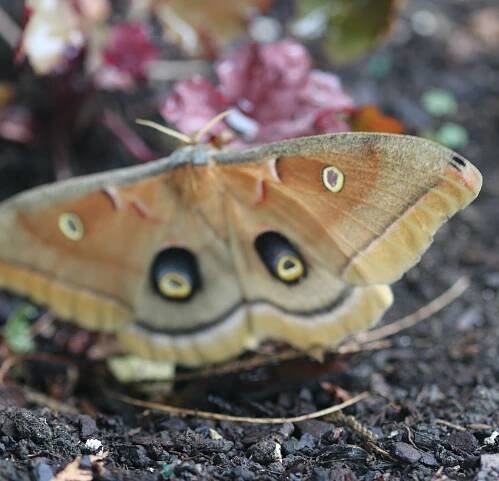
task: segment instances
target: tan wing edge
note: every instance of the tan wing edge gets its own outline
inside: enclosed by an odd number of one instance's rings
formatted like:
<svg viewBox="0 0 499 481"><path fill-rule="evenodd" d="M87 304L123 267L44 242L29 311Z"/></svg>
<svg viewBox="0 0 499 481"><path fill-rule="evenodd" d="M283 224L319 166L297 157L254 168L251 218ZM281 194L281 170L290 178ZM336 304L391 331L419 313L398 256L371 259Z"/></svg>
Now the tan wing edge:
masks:
<svg viewBox="0 0 499 481"><path fill-rule="evenodd" d="M377 323L394 300L390 287L385 285L355 287L344 301L330 311L306 317L284 313L271 305L263 303L237 309L220 325L202 332L182 336L161 334L152 335L137 325L131 325L117 334L122 346L140 356L154 360L169 361L191 367L221 362L236 356L248 348L255 348L261 341L270 339L283 341L301 350L317 347L332 349L348 336L366 329ZM251 329L248 324L248 316L250 320Z"/></svg>
<svg viewBox="0 0 499 481"><path fill-rule="evenodd" d="M0 261L0 287L14 291L19 294L28 296L41 305L49 305L52 311L63 319L72 321L84 328L108 332L115 332L133 320L130 310L119 302L108 299L86 290L71 288L62 283L52 279L47 276L29 269L12 265Z"/></svg>
<svg viewBox="0 0 499 481"><path fill-rule="evenodd" d="M377 323L393 301L393 295L389 285L376 285L364 287L356 287L352 289L351 293L341 304L330 311L314 315L306 318L283 313L274 307L264 304L254 307L252 311L252 321L254 332L258 340L269 339L284 341L297 348L305 350L315 347L320 347L328 349L335 347L348 336L367 329Z"/></svg>
<svg viewBox="0 0 499 481"><path fill-rule="evenodd" d="M391 283L399 279L401 275L414 266L431 243L433 236L440 226L458 211L465 207L477 197L482 184L482 177L479 171L468 162L464 170L460 173L449 164L442 179L438 184L419 199L394 223L387 229L382 237L375 240L351 259L342 272L341 277L345 282L359 285L374 283ZM413 252L410 257L406 252ZM396 248L400 246L405 248Z"/></svg>

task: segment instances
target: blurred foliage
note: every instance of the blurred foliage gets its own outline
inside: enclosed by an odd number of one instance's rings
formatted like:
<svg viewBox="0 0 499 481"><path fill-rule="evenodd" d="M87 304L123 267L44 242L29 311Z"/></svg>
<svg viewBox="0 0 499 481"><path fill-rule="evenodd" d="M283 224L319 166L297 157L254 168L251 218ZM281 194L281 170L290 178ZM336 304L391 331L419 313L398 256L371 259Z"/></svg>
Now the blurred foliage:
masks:
<svg viewBox="0 0 499 481"><path fill-rule="evenodd" d="M298 15L294 30L298 34L311 37L321 34L324 40L324 51L330 61L337 64L353 61L366 53L376 45L379 40L388 33L395 20L401 4L400 0L305 0L297 2Z"/></svg>
<svg viewBox="0 0 499 481"><path fill-rule="evenodd" d="M208 1L190 0L156 0L153 5L157 15L166 30L175 42L179 44L188 54L195 55L203 54L209 57L215 57L219 51L219 47L225 45L241 36L246 31L248 23L253 16L264 13L272 6L272 0L212 0Z"/></svg>
<svg viewBox="0 0 499 481"><path fill-rule="evenodd" d="M350 122L353 131L372 132L379 132L400 134L405 132L405 128L401 122L394 118L383 114L376 105L364 105L357 110L352 116Z"/></svg>
<svg viewBox="0 0 499 481"><path fill-rule="evenodd" d="M36 316L38 312L36 308L29 304L24 304L19 307L9 316L3 329L3 334L7 343L7 344L14 353L19 354L30 352L34 350L35 348L34 342L30 332L30 323Z"/></svg>

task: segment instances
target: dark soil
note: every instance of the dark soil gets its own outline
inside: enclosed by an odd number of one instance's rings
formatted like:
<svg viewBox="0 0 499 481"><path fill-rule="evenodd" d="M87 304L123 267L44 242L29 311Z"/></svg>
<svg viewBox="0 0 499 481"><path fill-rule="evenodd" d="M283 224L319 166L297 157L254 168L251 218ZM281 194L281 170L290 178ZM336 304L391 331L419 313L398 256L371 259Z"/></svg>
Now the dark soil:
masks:
<svg viewBox="0 0 499 481"><path fill-rule="evenodd" d="M434 131L447 120L464 125L471 139L462 151L484 174L484 189L476 202L445 226L420 264L395 285L396 302L384 322L391 321L431 301L462 275L470 276L471 286L457 301L438 314L393 339L392 348L333 358L322 364L304 359L245 373L179 383L167 402L232 414L251 416L289 416L310 412L341 401L335 385L352 394L367 390L371 396L346 411L378 435L380 445L390 456L381 455L363 437L339 421L318 420L272 426L215 422L140 411L110 398L103 387L113 384L101 363L88 361L83 354L93 338L62 326L55 345L75 353L71 370L58 363L30 362L13 373L8 384L0 388L0 480L46 481L80 455L82 470L93 471L95 480L332 480L355 481L455 479L489 481L499 479L499 393L499 145L499 51L484 48L463 59L449 53L457 39L449 31L467 32L471 16L481 7L496 5L496 0L468 2L449 1L429 2L413 1L403 17L401 30L367 60L339 71L346 87L358 101L375 103L402 120L415 133ZM420 94L435 86L455 93L460 109L451 118L433 119L421 108ZM0 152L0 169L29 168L38 153L3 143ZM410 18L415 9L429 7L443 23L433 36L421 36L411 31ZM33 390L63 401L78 414L41 406L33 400ZM45 170L39 166L13 184L19 188L46 179ZM89 439L99 440L109 455L100 463L91 462L92 449L84 444ZM372 76L373 58L392 67L382 78ZM5 317L14 308L15 300L4 294L0 303L0 316ZM2 187L4 194L13 186Z"/></svg>

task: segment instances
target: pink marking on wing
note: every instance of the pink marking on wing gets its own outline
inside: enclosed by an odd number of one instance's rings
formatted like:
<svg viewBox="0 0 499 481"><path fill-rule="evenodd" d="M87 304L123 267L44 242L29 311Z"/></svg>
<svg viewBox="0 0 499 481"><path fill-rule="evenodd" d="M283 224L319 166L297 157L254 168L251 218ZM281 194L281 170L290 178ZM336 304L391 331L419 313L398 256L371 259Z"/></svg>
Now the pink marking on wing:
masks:
<svg viewBox="0 0 499 481"><path fill-rule="evenodd" d="M119 210L123 208L123 202L121 197L118 191L115 187L108 187L103 189L103 192L108 196L112 203L114 208L117 210Z"/></svg>
<svg viewBox="0 0 499 481"><path fill-rule="evenodd" d="M335 187L338 181L338 175L334 170L330 169L331 170L328 170L326 175L327 179L327 183L333 188Z"/></svg>

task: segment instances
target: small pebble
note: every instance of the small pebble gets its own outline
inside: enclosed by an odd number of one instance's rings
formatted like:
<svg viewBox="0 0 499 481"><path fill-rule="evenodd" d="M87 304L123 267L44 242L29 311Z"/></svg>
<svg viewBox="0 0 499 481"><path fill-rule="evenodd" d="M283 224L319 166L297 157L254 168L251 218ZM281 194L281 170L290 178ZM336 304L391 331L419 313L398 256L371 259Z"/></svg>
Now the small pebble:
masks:
<svg viewBox="0 0 499 481"><path fill-rule="evenodd" d="M411 15L411 25L414 32L422 36L430 36L434 35L437 31L438 27L438 21L436 15L432 12L428 10L420 10Z"/></svg>
<svg viewBox="0 0 499 481"><path fill-rule="evenodd" d="M78 420L80 430L80 434L83 439L90 438L97 431L97 427L96 423L94 419L87 415L79 415Z"/></svg>
<svg viewBox="0 0 499 481"><path fill-rule="evenodd" d="M81 459L79 464L79 468L85 470L91 470L92 468L92 462L89 456L88 455L84 455Z"/></svg>
<svg viewBox="0 0 499 481"><path fill-rule="evenodd" d="M432 89L425 92L421 98L421 102L426 112L435 117L439 117L448 115L452 115L456 113L458 109L458 104L454 95L449 91L441 89Z"/></svg>
<svg viewBox="0 0 499 481"><path fill-rule="evenodd" d="M302 433L307 433L318 439L319 439L327 433L334 430L334 424L323 421L311 419L313 420L309 420L303 421L297 424L298 427Z"/></svg>
<svg viewBox="0 0 499 481"><path fill-rule="evenodd" d="M460 149L464 147L468 144L469 140L469 136L467 130L462 126L458 124L451 122L447 122L440 127L435 134L435 140L450 148L455 149Z"/></svg>
<svg viewBox="0 0 499 481"><path fill-rule="evenodd" d="M482 454L480 458L480 463L481 467L476 480L479 481L493 481L499 479L499 453L494 454Z"/></svg>
<svg viewBox="0 0 499 481"><path fill-rule="evenodd" d="M49 481L53 480L54 477L53 472L49 465L46 462L42 461L38 463L37 463L33 470L33 475L36 481Z"/></svg>
<svg viewBox="0 0 499 481"><path fill-rule="evenodd" d="M98 452L102 447L102 443L100 440L92 438L89 438L85 443L85 447L91 451L94 452Z"/></svg>
<svg viewBox="0 0 499 481"><path fill-rule="evenodd" d="M281 462L282 460L281 445L275 441L269 440L262 440L252 445L249 449L249 453L255 461L259 463L264 465L268 465L272 463L277 461Z"/></svg>
<svg viewBox="0 0 499 481"><path fill-rule="evenodd" d="M472 453L478 449L479 445L478 441L473 434L467 431L454 431L449 437L448 441L449 445L452 450L461 451L468 453Z"/></svg>
<svg viewBox="0 0 499 481"><path fill-rule="evenodd" d="M495 446L496 443L499 443L499 431L494 431L490 436L484 439L484 444L490 446Z"/></svg>
<svg viewBox="0 0 499 481"><path fill-rule="evenodd" d="M402 442L396 442L393 447L392 452L395 457L401 461L407 463L412 464L416 463L421 459L422 455L420 451L409 444Z"/></svg>
<svg viewBox="0 0 499 481"><path fill-rule="evenodd" d="M222 437L215 429L210 428L209 431L209 435L210 439L215 440L219 440L223 439L223 435Z"/></svg>
<svg viewBox="0 0 499 481"><path fill-rule="evenodd" d="M249 481L256 479L256 475L249 469L245 466L238 466L232 469L232 476L234 480Z"/></svg>
<svg viewBox="0 0 499 481"><path fill-rule="evenodd" d="M438 461L434 455L430 453L422 452L420 462L424 465L430 467L435 467L439 465Z"/></svg>
<svg viewBox="0 0 499 481"><path fill-rule="evenodd" d="M316 440L312 435L308 433L304 433L298 442L297 449L300 450L306 448L313 449L316 444Z"/></svg>

